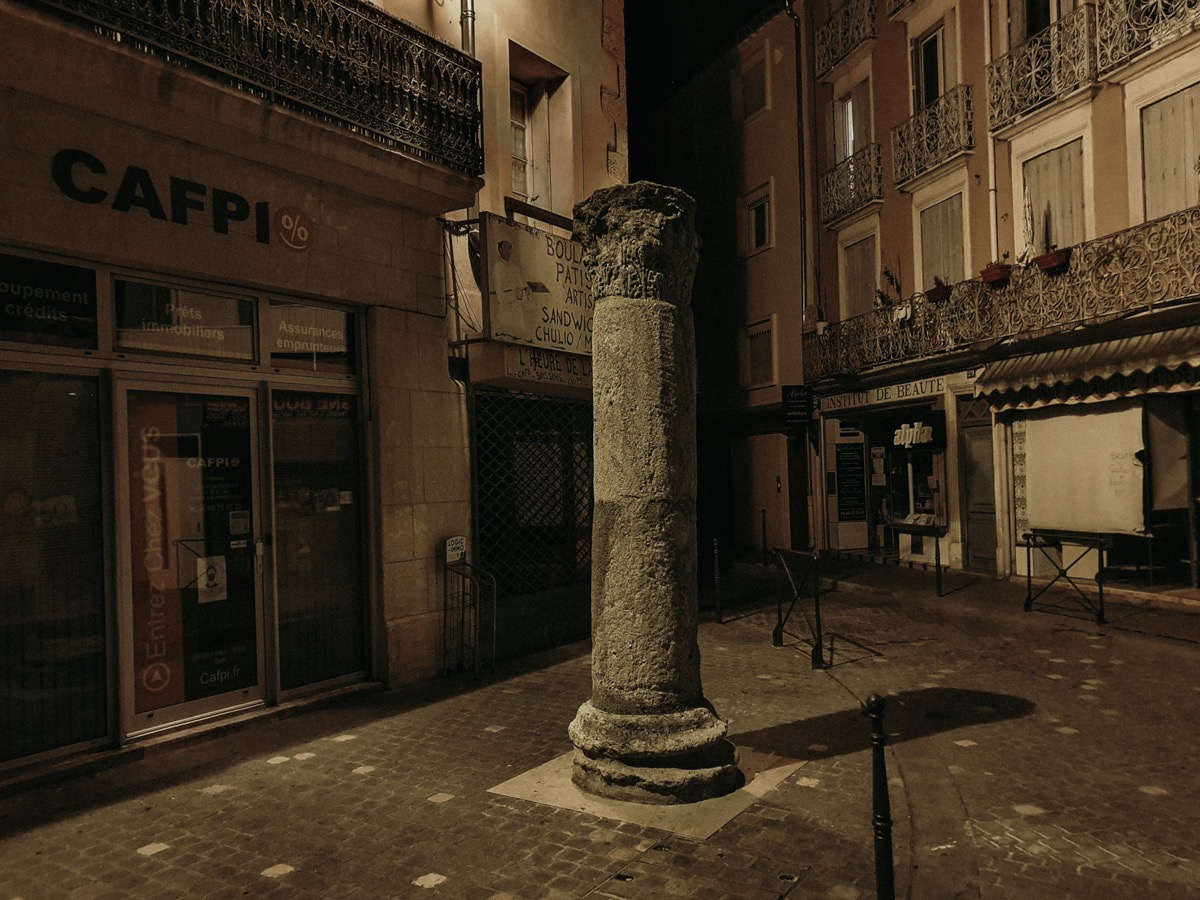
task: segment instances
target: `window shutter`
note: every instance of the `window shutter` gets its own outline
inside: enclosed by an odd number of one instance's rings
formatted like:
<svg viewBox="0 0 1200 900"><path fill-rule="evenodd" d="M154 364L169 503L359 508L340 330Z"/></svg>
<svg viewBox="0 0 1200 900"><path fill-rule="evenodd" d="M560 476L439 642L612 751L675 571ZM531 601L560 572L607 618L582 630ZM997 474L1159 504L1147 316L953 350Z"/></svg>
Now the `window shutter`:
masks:
<svg viewBox="0 0 1200 900"><path fill-rule="evenodd" d="M942 279L946 284L952 284L964 278L964 263L962 217L962 195L960 193L920 211L923 286L926 291L935 286L935 276Z"/></svg>
<svg viewBox="0 0 1200 900"><path fill-rule="evenodd" d="M1150 220L1200 203L1200 173L1196 170L1200 151L1200 83L1144 108L1141 114L1142 124L1145 218Z"/></svg>

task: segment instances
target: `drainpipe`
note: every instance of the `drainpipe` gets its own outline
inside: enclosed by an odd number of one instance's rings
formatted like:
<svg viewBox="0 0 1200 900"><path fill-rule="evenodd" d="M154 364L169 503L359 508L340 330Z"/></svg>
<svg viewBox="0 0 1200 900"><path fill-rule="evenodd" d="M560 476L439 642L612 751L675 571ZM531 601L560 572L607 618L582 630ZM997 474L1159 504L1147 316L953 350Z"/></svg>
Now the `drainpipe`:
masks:
<svg viewBox="0 0 1200 900"><path fill-rule="evenodd" d="M462 47L465 53L473 57L476 56L474 0L461 0Z"/></svg>
<svg viewBox="0 0 1200 900"><path fill-rule="evenodd" d="M794 9L794 0L784 0L784 8L794 27L796 139L798 178L799 234L799 263L801 302L801 322L802 336L806 327L808 299L807 292L807 205L806 172L804 149L804 111L803 80L804 76L802 46L803 35L801 19Z"/></svg>
<svg viewBox="0 0 1200 900"><path fill-rule="evenodd" d="M989 211L990 261L999 260L997 186L996 171L995 142L985 120L989 187ZM992 20L993 4L989 1L985 7L984 50L985 70L986 77L986 66L993 63L992 52ZM984 110L984 117L988 113Z"/></svg>

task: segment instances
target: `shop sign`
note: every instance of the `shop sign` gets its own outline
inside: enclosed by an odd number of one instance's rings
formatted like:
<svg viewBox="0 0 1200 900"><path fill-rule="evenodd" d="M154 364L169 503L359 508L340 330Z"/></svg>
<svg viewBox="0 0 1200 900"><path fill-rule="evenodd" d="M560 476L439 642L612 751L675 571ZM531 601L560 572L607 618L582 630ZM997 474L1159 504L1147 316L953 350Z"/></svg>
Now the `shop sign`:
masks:
<svg viewBox="0 0 1200 900"><path fill-rule="evenodd" d="M106 204L115 211L125 213L139 212L153 219L184 226L204 222L215 234L229 235L232 226L242 223L252 225L255 242L262 244L272 244L272 224L275 236L289 249L305 252L312 247L316 231L311 219L303 210L293 206L285 207L272 219L269 201L252 201L239 192L172 175L153 174L147 168L130 164L125 166L119 175L98 157L82 149L64 147L55 154L51 163L51 177L58 190L69 199L88 205Z"/></svg>
<svg viewBox="0 0 1200 900"><path fill-rule="evenodd" d="M935 398L945 392L945 377L939 376L900 384L877 387L864 391L828 396L820 399L820 408L823 414L835 413L839 411L870 406L904 402L924 398Z"/></svg>
<svg viewBox="0 0 1200 900"><path fill-rule="evenodd" d="M505 374L512 377L544 384L553 384L590 389L592 384L592 361L590 357L573 355L556 351L522 347L510 346L504 348L504 362Z"/></svg>
<svg viewBox="0 0 1200 900"><path fill-rule="evenodd" d="M0 340L94 349L97 345L97 309L95 272L89 269L4 254L0 254Z"/></svg>
<svg viewBox="0 0 1200 900"><path fill-rule="evenodd" d="M481 221L481 234L487 271L487 302L485 307L489 336L495 340L585 355L591 355L594 303L582 264L582 246L578 242L485 213Z"/></svg>
<svg viewBox="0 0 1200 900"><path fill-rule="evenodd" d="M811 423L813 410L813 398L811 386L806 385L782 385L781 399L785 426L790 430L799 429Z"/></svg>
<svg viewBox="0 0 1200 900"><path fill-rule="evenodd" d="M907 417L897 425L892 434L892 445L907 450L942 450L945 446L945 411L928 409L911 413L911 417Z"/></svg>
<svg viewBox="0 0 1200 900"><path fill-rule="evenodd" d="M862 443L839 443L835 445L835 478L838 518L839 522L851 522L866 521L866 478Z"/></svg>

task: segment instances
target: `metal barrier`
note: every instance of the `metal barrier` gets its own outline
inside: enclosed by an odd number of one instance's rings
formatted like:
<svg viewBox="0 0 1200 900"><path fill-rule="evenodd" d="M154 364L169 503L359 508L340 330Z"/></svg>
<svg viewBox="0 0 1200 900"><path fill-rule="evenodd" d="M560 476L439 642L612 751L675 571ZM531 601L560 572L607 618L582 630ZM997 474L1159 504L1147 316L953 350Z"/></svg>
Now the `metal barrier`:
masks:
<svg viewBox="0 0 1200 900"><path fill-rule="evenodd" d="M592 409L588 402L480 388L473 391L473 491L475 499L475 560L496 577L500 594L505 598L590 582L591 568L592 492Z"/></svg>
<svg viewBox="0 0 1200 900"><path fill-rule="evenodd" d="M497 583L494 576L464 561L446 564L443 604L443 675L470 671L474 675L494 664L496 653L496 617Z"/></svg>
<svg viewBox="0 0 1200 900"><path fill-rule="evenodd" d="M791 589L792 599L786 614L783 610L782 579L777 590L777 622L772 635L773 646L783 647L786 624L800 602L806 585L811 581L813 608L813 620L809 621L801 607L801 613L809 627L812 638L812 650L811 655L813 668L827 668L832 661L832 647L830 653L830 663L825 662L822 644L823 638L821 619L819 569L819 554L815 552L796 551L777 548L773 551L779 563L783 575Z"/></svg>

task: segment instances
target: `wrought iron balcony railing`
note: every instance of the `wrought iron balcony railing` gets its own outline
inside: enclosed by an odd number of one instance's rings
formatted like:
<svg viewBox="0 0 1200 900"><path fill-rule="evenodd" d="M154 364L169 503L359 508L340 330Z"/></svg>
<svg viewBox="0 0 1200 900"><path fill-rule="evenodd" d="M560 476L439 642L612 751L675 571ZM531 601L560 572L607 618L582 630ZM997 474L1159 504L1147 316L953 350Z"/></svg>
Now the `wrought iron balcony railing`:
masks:
<svg viewBox="0 0 1200 900"><path fill-rule="evenodd" d="M816 67L819 75L825 75L866 41L876 37L876 9L875 0L847 0L833 10L825 24L818 30L815 42Z"/></svg>
<svg viewBox="0 0 1200 900"><path fill-rule="evenodd" d="M821 175L820 186L820 212L822 224L828 225L860 210L872 202L882 200L883 182L880 144L870 144Z"/></svg>
<svg viewBox="0 0 1200 900"><path fill-rule="evenodd" d="M906 7L915 4L918 0L889 0L888 5L888 13L889 18L895 16Z"/></svg>
<svg viewBox="0 0 1200 900"><path fill-rule="evenodd" d="M1195 30L1200 24L1200 3L1195 0L1099 0L1097 9L1098 49L1098 71L1104 75L1153 49L1173 42Z"/></svg>
<svg viewBox="0 0 1200 900"><path fill-rule="evenodd" d="M972 85L960 85L948 91L934 103L892 130L893 180L898 185L902 185L959 155L974 149L974 118Z"/></svg>
<svg viewBox="0 0 1200 900"><path fill-rule="evenodd" d="M1007 286L997 288L972 279L954 285L948 298L936 304L921 293L901 303L829 325L822 333L804 335L805 380L813 381L839 374L852 374L878 367L987 344L1000 339L1068 330L1178 301L1200 298L1200 207L1195 207L1073 247L1068 269L1058 274L1043 273L1035 266L1014 266Z"/></svg>
<svg viewBox="0 0 1200 900"><path fill-rule="evenodd" d="M182 65L197 68L237 88L347 128L416 156L473 175L483 171L481 132L481 63L363 0L39 0L29 0L38 7L91 22L113 38Z"/></svg>
<svg viewBox="0 0 1200 900"><path fill-rule="evenodd" d="M989 128L994 131L1051 102L1095 82L1097 76L1096 59L1096 23L1095 6L1084 5L1026 41L1011 52L988 66Z"/></svg>

